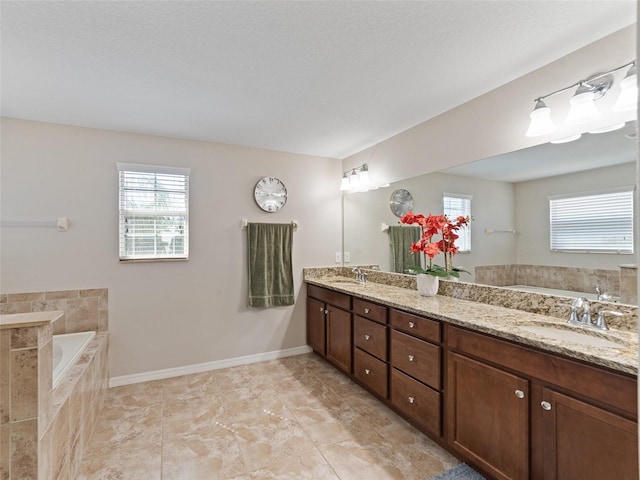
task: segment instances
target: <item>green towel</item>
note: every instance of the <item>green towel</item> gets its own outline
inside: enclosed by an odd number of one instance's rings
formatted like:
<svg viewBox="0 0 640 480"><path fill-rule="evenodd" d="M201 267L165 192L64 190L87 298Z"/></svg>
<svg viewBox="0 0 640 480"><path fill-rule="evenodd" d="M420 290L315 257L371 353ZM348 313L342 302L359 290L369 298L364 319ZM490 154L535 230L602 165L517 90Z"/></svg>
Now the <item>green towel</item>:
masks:
<svg viewBox="0 0 640 480"><path fill-rule="evenodd" d="M249 278L248 307L266 307L290 305L294 305L294 291L292 265L293 224L284 224L248 223L247 227L248 237L248 258Z"/></svg>
<svg viewBox="0 0 640 480"><path fill-rule="evenodd" d="M400 273L404 273L407 268L414 266L419 266L419 255L413 254L410 250L411 244L419 240L421 233L421 229L413 226L389 226L389 239L391 250L391 267L393 272Z"/></svg>

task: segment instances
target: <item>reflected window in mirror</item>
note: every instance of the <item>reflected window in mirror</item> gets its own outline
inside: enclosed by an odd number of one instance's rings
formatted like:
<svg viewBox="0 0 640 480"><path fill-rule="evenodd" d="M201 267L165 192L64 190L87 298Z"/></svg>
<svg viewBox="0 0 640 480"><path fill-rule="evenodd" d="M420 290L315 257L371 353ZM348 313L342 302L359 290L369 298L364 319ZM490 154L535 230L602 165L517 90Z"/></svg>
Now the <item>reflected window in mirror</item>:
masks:
<svg viewBox="0 0 640 480"><path fill-rule="evenodd" d="M453 220L461 216L471 218L471 205L472 195L459 194L453 193L443 193L443 214L449 219ZM459 237L456 242L459 252L471 252L471 229L469 224L467 227L461 229L458 233Z"/></svg>
<svg viewBox="0 0 640 480"><path fill-rule="evenodd" d="M633 196L634 186L577 194L549 196L550 238L550 249L555 252L596 253L616 253L633 254Z"/></svg>

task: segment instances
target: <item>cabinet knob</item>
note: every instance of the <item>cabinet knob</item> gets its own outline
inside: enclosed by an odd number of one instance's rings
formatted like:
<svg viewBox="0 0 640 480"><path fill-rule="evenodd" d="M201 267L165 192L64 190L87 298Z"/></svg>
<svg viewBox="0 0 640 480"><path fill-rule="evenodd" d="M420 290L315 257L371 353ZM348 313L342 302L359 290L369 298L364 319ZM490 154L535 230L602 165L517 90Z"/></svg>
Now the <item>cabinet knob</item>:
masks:
<svg viewBox="0 0 640 480"><path fill-rule="evenodd" d="M415 327L415 323L411 321L410 321L408 325L409 325L409 328L413 328Z"/></svg>
<svg viewBox="0 0 640 480"><path fill-rule="evenodd" d="M414 355L408 355L408 360L411 362L413 362L415 359Z"/></svg>
<svg viewBox="0 0 640 480"><path fill-rule="evenodd" d="M365 374L368 375L369 375L371 371L369 370L371 369L365 369Z"/></svg>
<svg viewBox="0 0 640 480"><path fill-rule="evenodd" d="M411 396L408 397L408 401L411 405L412 404L415 402L415 398Z"/></svg>
<svg viewBox="0 0 640 480"><path fill-rule="evenodd" d="M320 307L319 311L320 309L320 313L321 312L325 313L325 311L323 307Z"/></svg>
<svg viewBox="0 0 640 480"><path fill-rule="evenodd" d="M370 310L369 308L365 308L364 311L365 314L367 314L371 311Z"/></svg>
<svg viewBox="0 0 640 480"><path fill-rule="evenodd" d="M364 336L365 340L369 340L370 339L370 335L366 334Z"/></svg>
<svg viewBox="0 0 640 480"><path fill-rule="evenodd" d="M550 403L546 401L542 401L541 404L541 406L544 410L549 411L550 411L552 407Z"/></svg>
<svg viewBox="0 0 640 480"><path fill-rule="evenodd" d="M328 314L328 310L325 309L324 312L324 314Z"/></svg>
<svg viewBox="0 0 640 480"><path fill-rule="evenodd" d="M525 397L525 393L521 390L517 389L514 393L517 398L521 399Z"/></svg>

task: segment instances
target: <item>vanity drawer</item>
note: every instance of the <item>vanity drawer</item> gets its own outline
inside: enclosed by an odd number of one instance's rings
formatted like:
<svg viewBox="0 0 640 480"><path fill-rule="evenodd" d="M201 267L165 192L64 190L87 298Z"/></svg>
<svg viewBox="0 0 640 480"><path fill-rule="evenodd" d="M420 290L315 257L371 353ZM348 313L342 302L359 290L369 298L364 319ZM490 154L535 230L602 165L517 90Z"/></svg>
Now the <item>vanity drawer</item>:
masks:
<svg viewBox="0 0 640 480"><path fill-rule="evenodd" d="M327 303L347 310L351 310L351 296L338 292L326 289L315 285L307 284L307 296L321 300Z"/></svg>
<svg viewBox="0 0 640 480"><path fill-rule="evenodd" d="M441 435L441 400L440 393L428 387L395 369L391 368L391 388L390 395L392 404L416 422L431 432L439 436Z"/></svg>
<svg viewBox="0 0 640 480"><path fill-rule="evenodd" d="M388 398L388 365L380 360L357 348L354 351L354 377L372 391L381 397Z"/></svg>
<svg viewBox="0 0 640 480"><path fill-rule="evenodd" d="M353 298L353 310L355 314L362 316L380 323L387 324L387 307L366 301L358 298Z"/></svg>
<svg viewBox="0 0 640 480"><path fill-rule="evenodd" d="M359 316L355 316L354 327L354 345L382 360L387 362L387 327L378 323L371 321Z"/></svg>
<svg viewBox="0 0 640 480"><path fill-rule="evenodd" d="M438 390L441 388L440 361L441 356L440 347L394 330L391 333L391 351L390 353L392 366L398 369L420 381Z"/></svg>
<svg viewBox="0 0 640 480"><path fill-rule="evenodd" d="M437 343L441 343L441 323L437 321L418 316L392 309L390 310L390 323L395 329L403 331L417 337Z"/></svg>

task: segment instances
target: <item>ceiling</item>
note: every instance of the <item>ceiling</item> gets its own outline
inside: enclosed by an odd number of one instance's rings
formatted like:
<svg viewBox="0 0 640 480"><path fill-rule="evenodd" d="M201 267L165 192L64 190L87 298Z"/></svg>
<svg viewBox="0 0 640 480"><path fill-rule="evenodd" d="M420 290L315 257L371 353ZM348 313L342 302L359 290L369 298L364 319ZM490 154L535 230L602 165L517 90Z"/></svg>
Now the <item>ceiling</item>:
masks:
<svg viewBox="0 0 640 480"><path fill-rule="evenodd" d="M1 116L164 136L211 141L342 159L517 78L636 21L636 0L567 1L515 0L405 1L288 1L163 1L1 1Z"/></svg>

